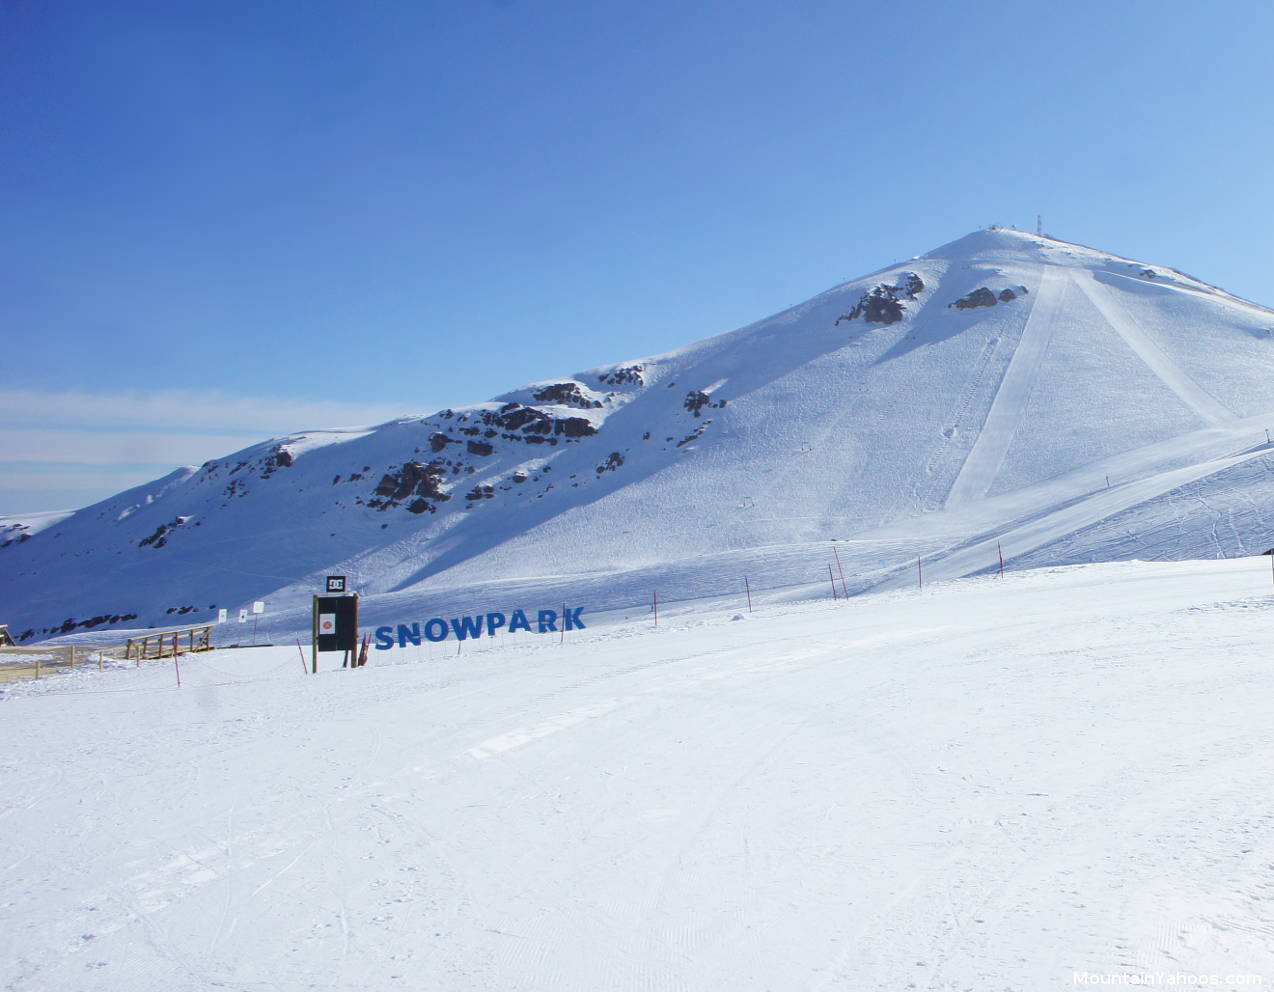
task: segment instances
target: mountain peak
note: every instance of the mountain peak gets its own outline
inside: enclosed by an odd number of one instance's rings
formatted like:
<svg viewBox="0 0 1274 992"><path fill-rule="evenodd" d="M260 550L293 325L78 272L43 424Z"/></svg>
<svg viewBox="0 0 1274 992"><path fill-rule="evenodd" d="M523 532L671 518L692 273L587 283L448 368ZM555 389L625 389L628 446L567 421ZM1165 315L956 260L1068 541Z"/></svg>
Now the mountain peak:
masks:
<svg viewBox="0 0 1274 992"><path fill-rule="evenodd" d="M1012 566L1105 559L1252 553L1270 545L1260 508L1274 501L1274 473L1266 472L1265 410L1274 414L1274 315L1175 271L1011 228L972 233L739 330L658 355L543 380L481 403L346 432L307 431L266 442L88 507L42 531L0 532L0 591L11 628L34 637L123 622L161 623L259 599L304 611L325 573L346 574L359 592L433 616L488 595L496 580L548 585L598 609L637 602L659 571L660 596L719 594L703 582L712 560L773 587L800 586L833 539L855 589L886 587L923 555L926 577L953 577L989 568L1000 544Z"/></svg>

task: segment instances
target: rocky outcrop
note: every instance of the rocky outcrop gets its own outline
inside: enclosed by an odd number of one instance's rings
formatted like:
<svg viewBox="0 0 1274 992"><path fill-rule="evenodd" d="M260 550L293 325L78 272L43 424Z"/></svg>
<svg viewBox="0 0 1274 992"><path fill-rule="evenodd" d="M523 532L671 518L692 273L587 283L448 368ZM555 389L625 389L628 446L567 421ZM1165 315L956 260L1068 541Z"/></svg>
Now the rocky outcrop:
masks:
<svg viewBox="0 0 1274 992"><path fill-rule="evenodd" d="M367 502L368 506L382 511L412 499L407 509L412 513L436 512L436 504L447 501L452 497L442 489L442 481L445 476L445 468L438 462L423 464L417 461L408 461L396 472L386 473L373 492L374 498Z"/></svg>
<svg viewBox="0 0 1274 992"><path fill-rule="evenodd" d="M996 296L989 288L982 286L950 304L948 306L960 309L972 309L982 307L994 307L997 302Z"/></svg>
<svg viewBox="0 0 1274 992"><path fill-rule="evenodd" d="M986 286L982 286L963 297L948 304L948 308L953 308L965 310L987 307L993 307L999 302L1010 302L1027 293L1025 286L1007 287L1001 290L998 294Z"/></svg>
<svg viewBox="0 0 1274 992"><path fill-rule="evenodd" d="M28 525L21 523L15 523L0 527L0 548L4 548L27 541L32 536Z"/></svg>
<svg viewBox="0 0 1274 992"><path fill-rule="evenodd" d="M544 387L534 392L533 397L537 402L578 407L582 409L602 408L603 404L584 395L580 385L574 382L561 382Z"/></svg>
<svg viewBox="0 0 1274 992"><path fill-rule="evenodd" d="M104 614L81 621L68 617L62 624L37 630L32 628L26 630L16 636L17 641L24 642L34 637L39 636L59 635L71 633L77 629L88 629L105 624L113 625L138 619L137 613L127 613L125 614Z"/></svg>
<svg viewBox="0 0 1274 992"><path fill-rule="evenodd" d="M518 440L540 443L560 436L569 439L580 438L595 435L598 431L586 417L555 417L537 408L511 402L494 411L486 410L480 412L479 422L483 425L493 428L508 440Z"/></svg>
<svg viewBox="0 0 1274 992"><path fill-rule="evenodd" d="M606 472L615 470L624 464L624 460L622 456L619 452L612 452L603 463L596 467L596 472L599 476Z"/></svg>
<svg viewBox="0 0 1274 992"><path fill-rule="evenodd" d="M598 376L599 382L606 385L634 385L641 386L646 383L643 376L644 366L638 364L616 369Z"/></svg>
<svg viewBox="0 0 1274 992"><path fill-rule="evenodd" d="M262 461L260 475L261 479L269 479L278 469L291 467L295 460L293 453L285 445L281 444L276 446L272 454L268 456Z"/></svg>
<svg viewBox="0 0 1274 992"><path fill-rule="evenodd" d="M862 296L855 307L848 313L837 318L836 325L843 321L852 321L861 317L868 323L892 324L901 320L905 313L905 301L914 299L924 288L923 279L915 272L904 272L898 285L880 284Z"/></svg>
<svg viewBox="0 0 1274 992"><path fill-rule="evenodd" d="M696 418L700 417L703 408L716 409L724 407L727 401L723 399L714 403L709 394L698 390L692 390L687 395L683 403L684 408L692 413Z"/></svg>
<svg viewBox="0 0 1274 992"><path fill-rule="evenodd" d="M160 525L155 532L139 541L138 548L151 547L158 549L164 547L171 532L186 523L190 518L189 516L179 516L169 523Z"/></svg>

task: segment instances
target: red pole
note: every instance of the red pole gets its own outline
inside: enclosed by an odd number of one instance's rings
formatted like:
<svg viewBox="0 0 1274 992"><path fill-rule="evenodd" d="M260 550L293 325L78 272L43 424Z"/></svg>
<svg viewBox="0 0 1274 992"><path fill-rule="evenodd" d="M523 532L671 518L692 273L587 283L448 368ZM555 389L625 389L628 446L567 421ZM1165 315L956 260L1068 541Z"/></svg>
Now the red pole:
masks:
<svg viewBox="0 0 1274 992"><path fill-rule="evenodd" d="M745 588L747 595L747 600L749 613L753 612L750 591L750 585L746 576L745 579Z"/></svg>
<svg viewBox="0 0 1274 992"><path fill-rule="evenodd" d="M296 642L302 666L303 673L308 675L308 671L305 662L303 650L299 638L297 638Z"/></svg>
<svg viewBox="0 0 1274 992"><path fill-rule="evenodd" d="M829 577L829 581L831 584L834 600L838 600L839 596L837 592L831 566L829 563L828 567Z"/></svg>
<svg viewBox="0 0 1274 992"><path fill-rule="evenodd" d="M833 544L833 549L836 560L838 570L840 575L842 586L842 591L844 595L844 598L849 599L842 566L838 551Z"/></svg>

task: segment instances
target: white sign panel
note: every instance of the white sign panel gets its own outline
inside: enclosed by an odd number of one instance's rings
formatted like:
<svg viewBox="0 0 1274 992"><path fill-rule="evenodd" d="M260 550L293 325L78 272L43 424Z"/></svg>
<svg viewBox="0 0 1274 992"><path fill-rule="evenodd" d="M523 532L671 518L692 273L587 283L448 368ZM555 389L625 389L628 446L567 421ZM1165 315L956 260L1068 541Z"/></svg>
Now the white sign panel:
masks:
<svg viewBox="0 0 1274 992"><path fill-rule="evenodd" d="M240 623L246 622L248 612L246 608L241 608L239 612L239 617L238 619Z"/></svg>
<svg viewBox="0 0 1274 992"><path fill-rule="evenodd" d="M263 601L254 601L252 605L252 613L258 615L263 614L265 605Z"/></svg>
<svg viewBox="0 0 1274 992"><path fill-rule="evenodd" d="M228 610L224 608L218 609L217 623L223 623L227 621L228 617Z"/></svg>
<svg viewBox="0 0 1274 992"><path fill-rule="evenodd" d="M332 613L318 615L318 631L320 635L327 635L334 634L336 630L336 614Z"/></svg>

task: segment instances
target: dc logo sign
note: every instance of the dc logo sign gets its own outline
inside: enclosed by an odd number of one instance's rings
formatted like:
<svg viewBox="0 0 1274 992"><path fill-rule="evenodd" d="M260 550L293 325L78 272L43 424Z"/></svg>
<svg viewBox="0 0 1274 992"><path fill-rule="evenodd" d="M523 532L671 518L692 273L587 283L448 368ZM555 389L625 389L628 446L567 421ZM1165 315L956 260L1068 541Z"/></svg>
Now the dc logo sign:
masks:
<svg viewBox="0 0 1274 992"><path fill-rule="evenodd" d="M326 591L329 593L342 593L346 592L346 576L326 576Z"/></svg>

